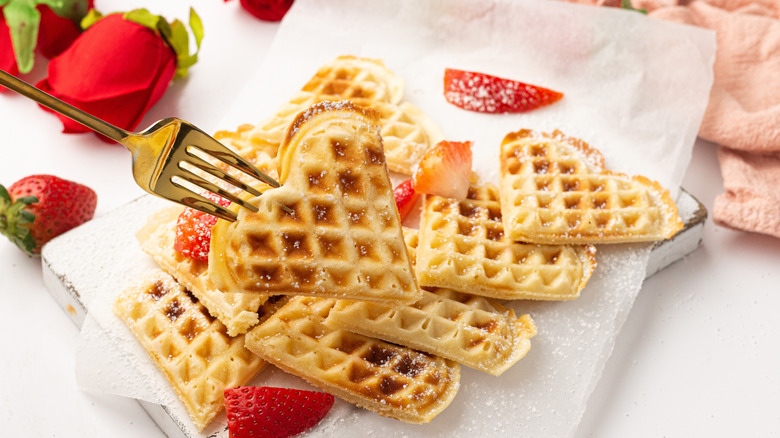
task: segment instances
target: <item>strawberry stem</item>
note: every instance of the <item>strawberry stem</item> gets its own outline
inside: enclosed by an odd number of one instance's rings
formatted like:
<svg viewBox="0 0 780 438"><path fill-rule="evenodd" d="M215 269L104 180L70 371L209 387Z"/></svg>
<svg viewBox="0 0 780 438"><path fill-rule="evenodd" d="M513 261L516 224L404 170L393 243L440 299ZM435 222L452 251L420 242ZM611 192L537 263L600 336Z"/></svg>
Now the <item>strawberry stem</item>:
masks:
<svg viewBox="0 0 780 438"><path fill-rule="evenodd" d="M35 219L35 215L25 209L26 207L39 201L37 197L33 196L28 196L19 198L14 201L4 186L0 185L0 234L4 235L10 239L13 243L30 256L38 255L34 253L37 245L30 230L24 225L33 223Z"/></svg>

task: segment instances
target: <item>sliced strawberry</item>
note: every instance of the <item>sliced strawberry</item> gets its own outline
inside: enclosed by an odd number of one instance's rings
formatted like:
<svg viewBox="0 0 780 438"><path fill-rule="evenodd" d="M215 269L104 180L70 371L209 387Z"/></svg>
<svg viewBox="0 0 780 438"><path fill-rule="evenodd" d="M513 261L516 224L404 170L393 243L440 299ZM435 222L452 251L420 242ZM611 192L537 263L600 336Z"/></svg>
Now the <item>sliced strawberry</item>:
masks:
<svg viewBox="0 0 780 438"><path fill-rule="evenodd" d="M208 255L210 247L211 233L212 226L217 222L217 217L191 208L185 208L177 220L176 233L174 244L174 249L178 252L187 257L197 260L208 261ZM212 201L216 202L225 207L230 206L230 201L210 192L202 193L202 195Z"/></svg>
<svg viewBox="0 0 780 438"><path fill-rule="evenodd" d="M563 94L552 90L516 81L482 73L465 71L446 68L444 76L444 95L447 101L461 108L472 111L488 113L515 113L529 111L556 102L562 98Z"/></svg>
<svg viewBox="0 0 780 438"><path fill-rule="evenodd" d="M395 188L393 192L398 211L402 221L408 216L419 197L419 193L414 188L412 178L401 183Z"/></svg>
<svg viewBox="0 0 780 438"><path fill-rule="evenodd" d="M322 392L280 388L245 386L224 390L224 397L227 414L229 433L230 438L269 437L285 438L299 434L313 427L324 418L331 408L334 402L333 395Z"/></svg>
<svg viewBox="0 0 780 438"><path fill-rule="evenodd" d="M459 142L442 141L434 147L428 150L421 159L413 177L413 187L416 192L442 196L457 199L465 199L468 192L472 163L471 141Z"/></svg>

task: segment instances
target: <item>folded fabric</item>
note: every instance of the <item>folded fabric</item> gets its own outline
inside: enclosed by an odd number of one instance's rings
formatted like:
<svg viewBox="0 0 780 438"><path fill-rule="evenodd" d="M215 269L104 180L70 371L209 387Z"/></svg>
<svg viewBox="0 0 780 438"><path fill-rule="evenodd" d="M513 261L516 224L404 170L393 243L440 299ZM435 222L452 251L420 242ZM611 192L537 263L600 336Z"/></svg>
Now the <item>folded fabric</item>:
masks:
<svg viewBox="0 0 780 438"><path fill-rule="evenodd" d="M651 17L703 27L716 31L717 49L714 70L714 82L706 112L699 133L700 137L721 145L719 154L726 192L716 198L713 216L716 223L743 230L764 233L780 237L780 188L776 174L780 169L780 88L780 0L632 0L633 7L647 10ZM620 0L569 0L578 3L608 6L615 6Z"/></svg>
<svg viewBox="0 0 780 438"><path fill-rule="evenodd" d="M713 216L716 223L723 226L767 234L780 238L780 153L766 154L752 153L721 147L718 152L726 192L716 197L713 209Z"/></svg>

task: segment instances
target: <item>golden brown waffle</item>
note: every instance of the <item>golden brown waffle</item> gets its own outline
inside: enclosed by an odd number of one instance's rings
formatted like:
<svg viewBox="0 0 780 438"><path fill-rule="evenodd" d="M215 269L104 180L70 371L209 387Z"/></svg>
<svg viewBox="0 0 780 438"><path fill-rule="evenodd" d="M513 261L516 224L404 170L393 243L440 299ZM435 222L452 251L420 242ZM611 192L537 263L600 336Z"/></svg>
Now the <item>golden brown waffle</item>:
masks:
<svg viewBox="0 0 780 438"><path fill-rule="evenodd" d="M419 243L419 234L417 230L412 228L404 227L402 228L407 251L410 261L414 267L416 257L416 249Z"/></svg>
<svg viewBox="0 0 780 438"><path fill-rule="evenodd" d="M641 176L630 176L605 170L602 154L580 140L568 137L557 131L551 134L522 130L506 135L501 146L501 204L507 236L513 240L540 243L613 243L664 240L677 233L683 225L668 191L655 182Z"/></svg>
<svg viewBox="0 0 780 438"><path fill-rule="evenodd" d="M265 366L265 362L244 347L244 335L237 337L229 337L223 324L210 316L204 306L172 277L164 272L158 270L144 276L118 296L113 310L127 325L171 384L198 429L202 430L224 407L223 389L246 384Z"/></svg>
<svg viewBox="0 0 780 438"><path fill-rule="evenodd" d="M491 299L444 289L437 289L432 292L424 291L422 299L412 305L397 307L379 303L339 300L328 316L326 323L348 331L406 346L455 361L467 366L495 375L500 375L527 353L531 345L530 338L536 334L536 326L528 314L518 319L513 310L508 309Z"/></svg>
<svg viewBox="0 0 780 438"><path fill-rule="evenodd" d="M260 209L255 213L241 208L237 222L213 226L208 275L219 289L238 285L245 292L273 294L326 296L349 299L412 303L421 297L407 253L389 178L382 154L382 140L372 111L360 108L349 102L321 102L297 118L280 152L280 188L268 189L262 196L249 200Z"/></svg>
<svg viewBox="0 0 780 438"><path fill-rule="evenodd" d="M256 327L246 335L246 344L249 349L283 370L303 378L315 386L356 405L385 416L412 423L427 423L450 404L459 387L460 368L457 363L371 338L328 326L324 322L337 300L308 297L295 297L264 323Z"/></svg>
<svg viewBox="0 0 780 438"><path fill-rule="evenodd" d="M135 234L142 249L151 256L159 266L195 295L211 314L220 320L227 328L228 335L235 336L246 332L259 321L258 310L267 299L264 295L224 292L216 288L209 277L207 262L196 260L182 255L174 250L176 222L182 208L174 207L156 213L149 217L145 226Z"/></svg>
<svg viewBox="0 0 780 438"><path fill-rule="evenodd" d="M461 201L437 196L426 196L424 201L415 268L420 286L445 288L500 299L567 300L577 298L595 268L595 248L591 246L538 245L513 242L504 235L497 188L490 184L479 187L471 186L466 200Z"/></svg>
<svg viewBox="0 0 780 438"><path fill-rule="evenodd" d="M339 56L321 67L303 88L294 95L289 102L282 105L273 116L257 125L257 127L243 135L243 144L248 144L257 149L270 152L275 150L281 145L288 127L298 114L318 102L348 100L360 106L374 108L379 114L387 164L390 170L411 175L413 167L428 148L445 138L439 128L424 112L409 102L400 103L403 95L403 80L393 73L379 60L349 56Z"/></svg>
<svg viewBox="0 0 780 438"><path fill-rule="evenodd" d="M258 141L251 134L258 131L254 125L244 124L238 127L236 131L218 131L214 134L214 138L235 151L253 164L260 170L272 177L276 179L277 173L277 165L276 156L278 152L278 144L272 146ZM223 170L232 170L233 168L218 162Z"/></svg>

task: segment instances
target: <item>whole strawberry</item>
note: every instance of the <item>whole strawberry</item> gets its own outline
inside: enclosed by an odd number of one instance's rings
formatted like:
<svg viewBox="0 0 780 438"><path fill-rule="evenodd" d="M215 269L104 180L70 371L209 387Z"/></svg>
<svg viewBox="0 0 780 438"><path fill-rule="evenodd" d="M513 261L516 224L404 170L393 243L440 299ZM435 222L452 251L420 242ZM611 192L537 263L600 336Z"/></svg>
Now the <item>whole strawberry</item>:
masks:
<svg viewBox="0 0 780 438"><path fill-rule="evenodd" d="M91 219L95 212L97 197L94 191L86 186L51 175L34 175L23 178L12 185L7 189L0 184L0 233L7 237L29 255L39 255L42 246L53 238Z"/></svg>
<svg viewBox="0 0 780 438"><path fill-rule="evenodd" d="M283 388L245 386L224 390L224 397L228 420L229 436L233 438L285 438L294 436L308 430L324 418L331 408L334 402L334 396L325 392L300 390Z"/></svg>

